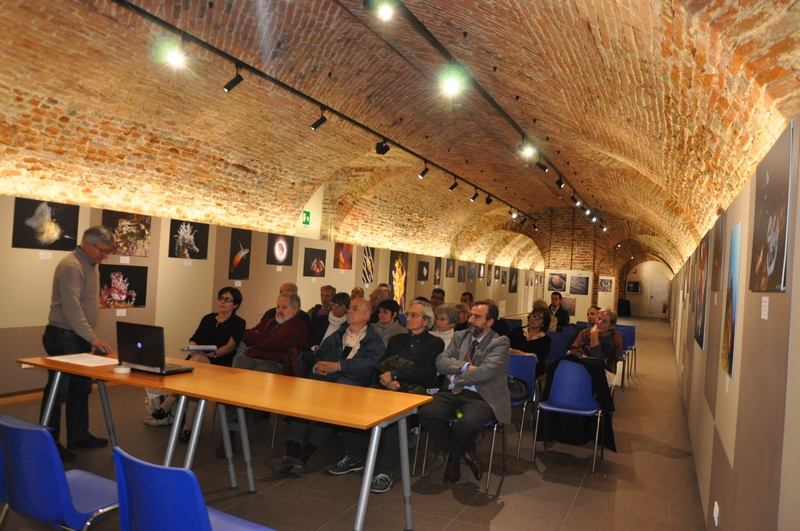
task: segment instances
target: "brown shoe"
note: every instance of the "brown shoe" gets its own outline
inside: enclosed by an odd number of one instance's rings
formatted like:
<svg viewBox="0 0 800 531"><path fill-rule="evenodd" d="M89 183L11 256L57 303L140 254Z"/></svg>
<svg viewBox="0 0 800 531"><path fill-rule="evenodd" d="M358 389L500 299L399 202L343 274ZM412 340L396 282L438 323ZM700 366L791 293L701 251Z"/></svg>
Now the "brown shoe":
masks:
<svg viewBox="0 0 800 531"><path fill-rule="evenodd" d="M482 463L480 459L474 451L471 449L465 452L461 457L468 466L472 472L476 480L480 482L482 475Z"/></svg>
<svg viewBox="0 0 800 531"><path fill-rule="evenodd" d="M454 467L448 466L445 470L444 475L442 480L444 484L445 483L456 484L460 479L460 464L457 463Z"/></svg>

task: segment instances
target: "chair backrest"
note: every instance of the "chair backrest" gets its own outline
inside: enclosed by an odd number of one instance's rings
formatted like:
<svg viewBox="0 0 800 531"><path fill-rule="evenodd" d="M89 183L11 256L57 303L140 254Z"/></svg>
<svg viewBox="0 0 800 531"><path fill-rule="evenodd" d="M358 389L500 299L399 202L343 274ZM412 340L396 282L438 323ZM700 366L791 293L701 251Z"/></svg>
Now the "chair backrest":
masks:
<svg viewBox="0 0 800 531"><path fill-rule="evenodd" d="M508 325L509 326L509 330L513 330L522 326L523 322L523 320L522 319L514 318L501 318L501 320L505 321Z"/></svg>
<svg viewBox="0 0 800 531"><path fill-rule="evenodd" d="M614 330L617 332L622 339L622 352L626 352L631 348L630 337L630 330L623 326L615 326Z"/></svg>
<svg viewBox="0 0 800 531"><path fill-rule="evenodd" d="M400 324L405 327L407 322L407 315L402 313L400 313L397 318Z"/></svg>
<svg viewBox="0 0 800 531"><path fill-rule="evenodd" d="M52 436L46 428L8 415L0 415L0 447L2 451L7 504L16 512L29 518L56 526L72 520L74 508L63 466Z"/></svg>
<svg viewBox="0 0 800 531"><path fill-rule="evenodd" d="M119 497L119 515L121 531L178 531L182 530L203 531L212 531L206 506L196 477L190 470L165 467L144 462L127 454L118 448L114 448L114 457Z"/></svg>
<svg viewBox="0 0 800 531"><path fill-rule="evenodd" d="M0 503L7 503L5 483L5 478L3 464L2 446L2 442L0 440ZM0 517L0 527L2 524L2 517Z"/></svg>
<svg viewBox="0 0 800 531"><path fill-rule="evenodd" d="M561 361L555 371L551 388L547 403L551 405L567 409L591 409L600 407L592 392L592 383L591 376L586 368L581 364L566 359Z"/></svg>
<svg viewBox="0 0 800 531"><path fill-rule="evenodd" d="M567 354L569 340L572 334L569 332L557 332L549 331L545 333L551 338L551 344L550 351L546 359L547 362L551 361Z"/></svg>
<svg viewBox="0 0 800 531"><path fill-rule="evenodd" d="M635 325L626 325L616 324L615 328L618 332L622 329L626 330L628 335L628 343L627 347L629 349L635 346Z"/></svg>
<svg viewBox="0 0 800 531"><path fill-rule="evenodd" d="M524 381L528 385L529 394L526 400L534 400L537 357L532 355L526 355L510 354L507 369L507 374Z"/></svg>

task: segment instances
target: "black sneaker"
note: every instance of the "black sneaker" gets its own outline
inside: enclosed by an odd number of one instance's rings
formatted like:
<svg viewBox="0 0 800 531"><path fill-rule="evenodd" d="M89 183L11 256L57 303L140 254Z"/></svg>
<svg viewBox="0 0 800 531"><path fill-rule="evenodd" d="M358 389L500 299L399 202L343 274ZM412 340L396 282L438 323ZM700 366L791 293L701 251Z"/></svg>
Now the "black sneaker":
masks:
<svg viewBox="0 0 800 531"><path fill-rule="evenodd" d="M364 467L363 460L353 460L347 455L339 461L336 466L329 469L330 474L341 475L353 472L361 471Z"/></svg>
<svg viewBox="0 0 800 531"><path fill-rule="evenodd" d="M393 483L393 479L392 474L380 473L373 477L371 485L371 492L376 493L383 493L388 491L391 487Z"/></svg>
<svg viewBox="0 0 800 531"><path fill-rule="evenodd" d="M58 451L60 458L62 462L70 462L75 461L76 457L75 453L68 450L63 446L59 443L56 443L56 447Z"/></svg>
<svg viewBox="0 0 800 531"><path fill-rule="evenodd" d="M76 442L72 442L68 443L67 448L71 450L76 449L101 448L108 445L108 439L103 438L99 438L89 434L88 438L82 441Z"/></svg>

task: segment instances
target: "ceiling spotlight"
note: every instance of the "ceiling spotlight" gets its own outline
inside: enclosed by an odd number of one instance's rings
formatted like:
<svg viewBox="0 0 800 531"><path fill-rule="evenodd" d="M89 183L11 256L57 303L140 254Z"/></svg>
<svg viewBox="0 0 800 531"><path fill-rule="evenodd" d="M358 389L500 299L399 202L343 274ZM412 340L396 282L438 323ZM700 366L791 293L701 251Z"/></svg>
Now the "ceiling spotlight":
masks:
<svg viewBox="0 0 800 531"><path fill-rule="evenodd" d="M536 222L535 223L534 221L533 226L534 231L538 231L538 228Z"/></svg>
<svg viewBox="0 0 800 531"><path fill-rule="evenodd" d="M593 223L597 221L597 219L596 215L593 215L591 219L591 220Z"/></svg>
<svg viewBox="0 0 800 531"><path fill-rule="evenodd" d="M617 250L618 249L621 247L621 243L618 243L616 246Z"/></svg>
<svg viewBox="0 0 800 531"><path fill-rule="evenodd" d="M576 198L576 197L574 194L571 198L571 199L577 208L578 207L582 204L581 203L580 199Z"/></svg>
<svg viewBox="0 0 800 531"><path fill-rule="evenodd" d="M634 258L634 256L631 256L631 260L635 259Z"/></svg>
<svg viewBox="0 0 800 531"><path fill-rule="evenodd" d="M603 232L606 232L607 231L607 227L602 224L601 223L600 227Z"/></svg>
<svg viewBox="0 0 800 531"><path fill-rule="evenodd" d="M376 153L380 155L384 155L390 150L390 146L388 145L387 141L384 140L384 141L376 143L375 149Z"/></svg>
<svg viewBox="0 0 800 531"><path fill-rule="evenodd" d="M235 88L242 80L243 82L243 77L239 74L238 67L237 72L235 77L230 80L223 88L225 92L229 92Z"/></svg>
<svg viewBox="0 0 800 531"><path fill-rule="evenodd" d="M471 198L470 201L473 202L479 197L479 192L478 194L477 188L474 194Z"/></svg>
<svg viewBox="0 0 800 531"><path fill-rule="evenodd" d="M537 161L536 164L536 166L545 172L548 172L549 170L550 169L541 162L542 161Z"/></svg>
<svg viewBox="0 0 800 531"><path fill-rule="evenodd" d="M485 201L486 205L490 205L493 201L493 199L489 194L486 199Z"/></svg>
<svg viewBox="0 0 800 531"><path fill-rule="evenodd" d="M527 158L531 157L535 151L533 147L530 142L523 137L522 145L521 143L520 147L523 155Z"/></svg>
<svg viewBox="0 0 800 531"><path fill-rule="evenodd" d="M167 62L173 67L177 68L185 66L185 54L179 49L175 49L168 52L166 58Z"/></svg>
<svg viewBox="0 0 800 531"><path fill-rule="evenodd" d="M423 170L418 174L419 179L423 179L428 172L429 172L429 168L427 166L427 162L425 162L425 166Z"/></svg>
<svg viewBox="0 0 800 531"><path fill-rule="evenodd" d="M311 125L311 130L315 130L318 128L327 121L327 118L323 115Z"/></svg>
<svg viewBox="0 0 800 531"><path fill-rule="evenodd" d="M458 186L459 184L458 182L454 180L454 183L449 187L449 191L451 192L455 190Z"/></svg>
<svg viewBox="0 0 800 531"><path fill-rule="evenodd" d="M439 77L439 81L442 92L447 96L452 98L456 96L464 90L469 83L469 76L465 70L460 65L451 63L444 67L440 72Z"/></svg>
<svg viewBox="0 0 800 531"><path fill-rule="evenodd" d="M585 213L587 216L591 214L591 209L587 207L585 210Z"/></svg>
<svg viewBox="0 0 800 531"><path fill-rule="evenodd" d="M393 14L393 10L391 5L387 3L383 3L378 6L377 13L378 17L383 21L387 21L391 19Z"/></svg>
<svg viewBox="0 0 800 531"><path fill-rule="evenodd" d="M563 188L565 185L565 184L562 177L560 175L558 179L556 182L557 187L559 188Z"/></svg>
<svg viewBox="0 0 800 531"><path fill-rule="evenodd" d="M518 217L518 213L513 211L514 210L510 210L509 213L510 214L512 219L517 219Z"/></svg>

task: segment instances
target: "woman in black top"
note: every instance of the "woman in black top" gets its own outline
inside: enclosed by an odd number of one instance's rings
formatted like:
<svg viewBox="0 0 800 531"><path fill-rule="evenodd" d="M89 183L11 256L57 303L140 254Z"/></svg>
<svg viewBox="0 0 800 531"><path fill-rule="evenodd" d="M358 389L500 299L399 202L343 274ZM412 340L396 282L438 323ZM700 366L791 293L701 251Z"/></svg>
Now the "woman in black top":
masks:
<svg viewBox="0 0 800 531"><path fill-rule="evenodd" d="M544 373L545 365L545 361L549 353L551 345L551 338L545 333L548 329L550 324L551 315L548 310L537 307L533 310L529 316L528 326L515 329L510 332L509 338L511 345L509 352L512 354L525 355L533 354L537 356L537 376Z"/></svg>

